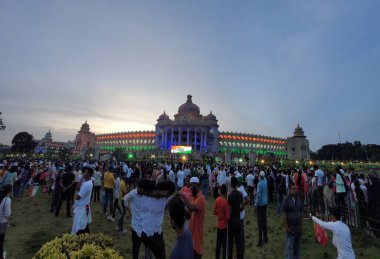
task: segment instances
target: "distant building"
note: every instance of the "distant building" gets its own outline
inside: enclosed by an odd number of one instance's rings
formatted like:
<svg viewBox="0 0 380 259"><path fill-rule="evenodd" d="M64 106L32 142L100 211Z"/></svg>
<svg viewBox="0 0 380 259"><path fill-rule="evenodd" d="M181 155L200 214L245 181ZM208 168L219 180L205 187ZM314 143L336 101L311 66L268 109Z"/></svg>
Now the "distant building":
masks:
<svg viewBox="0 0 380 259"><path fill-rule="evenodd" d="M82 124L81 128L77 135L76 134L74 153L79 154L84 158L87 153L91 153L95 152L95 140L96 138L94 133L90 132L90 128L88 122L87 124L87 120L84 124Z"/></svg>
<svg viewBox="0 0 380 259"><path fill-rule="evenodd" d="M41 140L35 140L37 143L35 150L36 153L44 153L49 149L53 149L57 150L67 148L67 142L63 142L53 141L53 139L51 131L49 130Z"/></svg>
<svg viewBox="0 0 380 259"><path fill-rule="evenodd" d="M310 155L309 142L304 133L303 129L298 124L296 128L295 127L294 135L291 137L287 138L287 149L288 159L293 160L310 160Z"/></svg>
<svg viewBox="0 0 380 259"><path fill-rule="evenodd" d="M164 152L168 152L174 145L191 146L194 153L203 153L216 154L228 151L234 154L242 155L247 154L272 155L278 157L287 157L287 139L283 138L258 135L257 134L225 132L219 130L218 120L212 112L205 116L200 113L200 108L192 102L192 96L188 94L186 102L179 107L178 113L174 115L174 119L170 119L166 112L160 115L155 126L155 131L142 131L111 133L96 135L96 145L101 153L110 152L120 149L130 152L153 152L157 151Z"/></svg>

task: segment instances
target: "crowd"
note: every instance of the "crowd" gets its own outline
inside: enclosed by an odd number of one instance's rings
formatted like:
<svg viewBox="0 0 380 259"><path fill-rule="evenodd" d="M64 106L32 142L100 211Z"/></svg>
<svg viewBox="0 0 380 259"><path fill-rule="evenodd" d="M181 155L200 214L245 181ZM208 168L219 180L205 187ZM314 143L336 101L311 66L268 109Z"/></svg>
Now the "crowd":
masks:
<svg viewBox="0 0 380 259"><path fill-rule="evenodd" d="M343 214L357 207L362 217L358 223L362 227L368 226L377 227L376 222L370 222L367 218L379 216L380 205L377 199L380 191L380 180L375 171L370 171L368 175L354 173L351 168L346 172L339 166L334 172L324 171L316 165L310 168L282 170L273 166L264 168L257 165L253 167L239 166L235 167L222 164L216 165L153 163L147 161L138 163L117 162L115 158L109 161L99 162L78 161L67 162L55 162L47 160L35 161L2 161L0 173L1 200L0 207L0 259L6 230L1 232L1 224L9 221L10 215L11 197L24 196L30 186L41 186L51 197L50 210L55 216L59 215L63 203L66 203L66 216L73 219L72 234L90 233L91 207L94 203L101 203L105 219L112 222L116 221L117 211L119 216L115 228L121 235L127 233L124 222L127 215L131 220L132 250L133 258L138 258L141 242L145 247L145 255L166 258L165 243L161 229L165 211L169 213L170 223L176 234L176 242L169 258L201 258L203 254L203 243L205 214L207 197L210 193L215 199L213 209L217 224L216 237L215 258L232 258L234 253L237 258L245 258L245 206L254 206L259 232L256 246L260 248L269 243L267 220L267 206L272 203L276 205L277 214L281 215L286 233L285 246L286 258L300 258L304 217L311 214L310 218L324 228L334 233L333 243L337 248L339 258L356 258L352 249L350 229L340 220ZM333 222L322 222L329 215Z"/></svg>

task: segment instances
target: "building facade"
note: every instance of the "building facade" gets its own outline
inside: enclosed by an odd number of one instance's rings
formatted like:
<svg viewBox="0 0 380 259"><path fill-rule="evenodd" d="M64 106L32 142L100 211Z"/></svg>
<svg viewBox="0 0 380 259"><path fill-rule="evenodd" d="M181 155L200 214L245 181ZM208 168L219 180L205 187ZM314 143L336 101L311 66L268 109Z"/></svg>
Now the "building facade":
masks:
<svg viewBox="0 0 380 259"><path fill-rule="evenodd" d="M80 154L82 158L88 153L92 153L95 152L96 141L96 137L94 133L90 132L90 128L88 122L87 124L87 120L81 127L76 136L75 140L75 144L74 153L76 154Z"/></svg>
<svg viewBox="0 0 380 259"><path fill-rule="evenodd" d="M169 153L172 146L191 146L195 154L207 153L216 155L227 152L241 155L245 154L270 155L277 157L301 160L306 160L310 159L309 143L303 133L302 128L297 127L293 137L285 138L266 136L255 134L219 131L218 121L215 115L211 112L205 116L201 115L199 106L193 103L191 95L188 95L186 102L179 107L177 114L171 119L165 112L158 117L154 131L140 131L103 134L96 135L96 146L100 153L112 152L118 149L139 153L143 152L148 153Z"/></svg>

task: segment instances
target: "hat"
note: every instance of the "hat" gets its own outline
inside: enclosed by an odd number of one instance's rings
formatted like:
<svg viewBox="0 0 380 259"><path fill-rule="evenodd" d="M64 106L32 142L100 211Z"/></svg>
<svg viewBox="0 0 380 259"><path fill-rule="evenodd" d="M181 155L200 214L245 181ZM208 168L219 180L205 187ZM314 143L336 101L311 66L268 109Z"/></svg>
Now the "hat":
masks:
<svg viewBox="0 0 380 259"><path fill-rule="evenodd" d="M196 177L191 177L190 182L191 183L199 183L199 179Z"/></svg>
<svg viewBox="0 0 380 259"><path fill-rule="evenodd" d="M265 172L263 171L260 172L260 177L265 177Z"/></svg>
<svg viewBox="0 0 380 259"><path fill-rule="evenodd" d="M314 171L314 168L312 167L309 169L312 171Z"/></svg>

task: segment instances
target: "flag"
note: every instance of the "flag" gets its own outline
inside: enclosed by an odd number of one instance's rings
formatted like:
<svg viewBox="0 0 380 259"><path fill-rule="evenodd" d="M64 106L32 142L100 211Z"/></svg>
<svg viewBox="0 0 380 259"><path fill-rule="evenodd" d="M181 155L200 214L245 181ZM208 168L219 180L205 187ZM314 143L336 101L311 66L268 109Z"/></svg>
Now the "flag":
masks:
<svg viewBox="0 0 380 259"><path fill-rule="evenodd" d="M326 246L328 243L328 235L326 230L319 225L315 223L314 224L314 229L316 242L320 244L322 246Z"/></svg>
<svg viewBox="0 0 380 259"><path fill-rule="evenodd" d="M41 191L41 188L38 186L31 186L30 188L29 186L28 195L29 197L33 197L38 196Z"/></svg>

